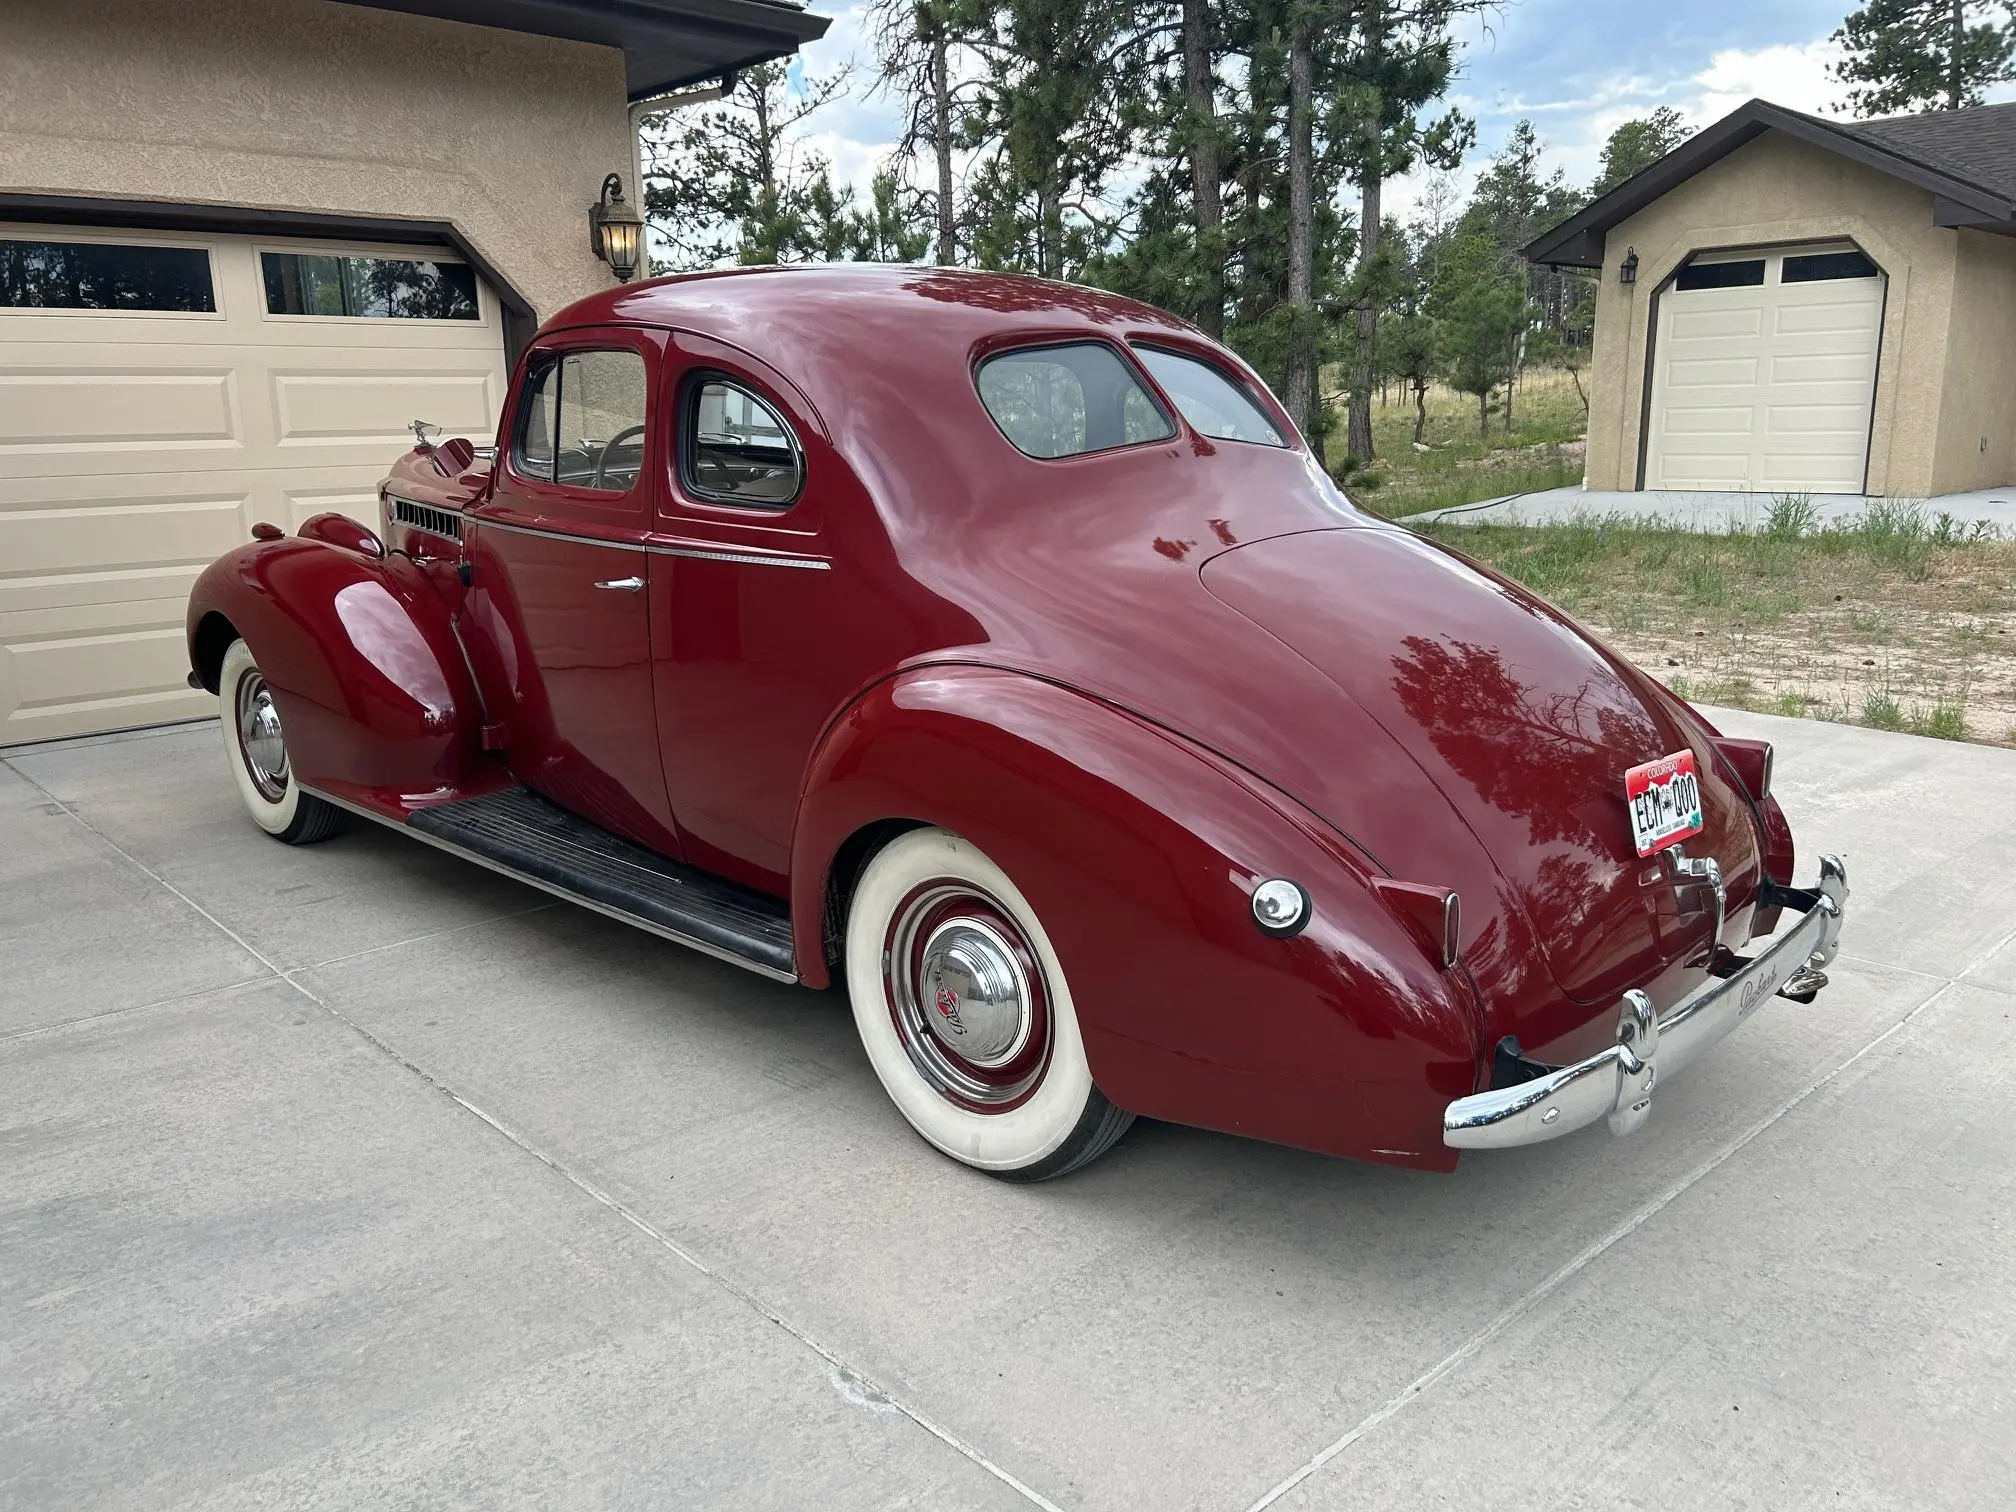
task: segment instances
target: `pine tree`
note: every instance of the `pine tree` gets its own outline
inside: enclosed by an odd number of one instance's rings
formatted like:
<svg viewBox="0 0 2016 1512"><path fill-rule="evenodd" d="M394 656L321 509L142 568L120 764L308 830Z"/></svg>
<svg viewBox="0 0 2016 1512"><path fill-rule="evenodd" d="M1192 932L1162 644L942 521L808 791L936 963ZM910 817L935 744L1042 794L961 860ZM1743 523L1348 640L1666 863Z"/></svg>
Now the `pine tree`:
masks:
<svg viewBox="0 0 2016 1512"><path fill-rule="evenodd" d="M1602 195L1648 167L1679 145L1693 133L1678 109L1661 105L1650 116L1624 122L1610 134L1602 150L1599 175L1589 190L1592 198Z"/></svg>
<svg viewBox="0 0 2016 1512"><path fill-rule="evenodd" d="M1833 37L1846 55L1832 70L1836 78L1850 86L1850 105L1859 116L1878 116L1927 109L1956 109L1981 104L1985 87L2012 77L2012 50L2016 50L2007 0L1870 0L1847 17Z"/></svg>

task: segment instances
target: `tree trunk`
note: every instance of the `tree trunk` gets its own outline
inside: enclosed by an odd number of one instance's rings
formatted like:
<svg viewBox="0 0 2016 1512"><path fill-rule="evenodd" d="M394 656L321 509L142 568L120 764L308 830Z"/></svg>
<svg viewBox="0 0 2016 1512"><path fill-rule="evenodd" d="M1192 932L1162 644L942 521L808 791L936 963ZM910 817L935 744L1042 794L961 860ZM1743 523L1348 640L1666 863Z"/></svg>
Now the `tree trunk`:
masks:
<svg viewBox="0 0 2016 1512"><path fill-rule="evenodd" d="M1061 195L1054 183L1045 184L1039 195L1038 270L1042 277L1057 280L1062 278L1062 214Z"/></svg>
<svg viewBox="0 0 2016 1512"><path fill-rule="evenodd" d="M1964 0L1950 0L1948 52L1948 108L1955 110L1962 108L1964 98L1963 67L1963 52L1966 34Z"/></svg>
<svg viewBox="0 0 2016 1512"><path fill-rule="evenodd" d="M1370 284L1370 271L1380 247L1383 228L1381 205L1383 183L1379 158L1380 132L1377 113L1368 115L1361 128L1365 135L1364 160L1360 170L1360 300L1356 315L1357 333L1350 387L1347 448L1351 456L1364 463L1374 459L1370 391L1374 373L1378 304Z"/></svg>
<svg viewBox="0 0 2016 1512"><path fill-rule="evenodd" d="M1217 136L1207 0L1182 0L1183 77L1189 123L1194 212L1199 275L1195 317L1199 328L1214 339L1222 339L1225 290L1225 272L1222 230L1221 167Z"/></svg>
<svg viewBox="0 0 2016 1512"><path fill-rule="evenodd" d="M953 181L948 46L944 25L940 20L932 40L931 70L933 129L937 182L937 232L936 263L950 266L956 259L956 224Z"/></svg>
<svg viewBox="0 0 2016 1512"><path fill-rule="evenodd" d="M1313 46L1307 21L1297 24L1291 39L1289 65L1289 121L1288 168L1290 212L1287 300L1290 323L1284 402L1289 414L1320 459L1324 450L1316 404L1317 357L1313 310L1314 238L1312 97L1313 89Z"/></svg>
<svg viewBox="0 0 2016 1512"><path fill-rule="evenodd" d="M1488 407L1489 389L1479 392L1480 418L1480 436L1488 437Z"/></svg>
<svg viewBox="0 0 2016 1512"><path fill-rule="evenodd" d="M1424 444L1426 422L1425 397L1428 387L1426 382L1418 378L1413 381L1413 385L1417 414L1414 428L1413 439L1416 444Z"/></svg>

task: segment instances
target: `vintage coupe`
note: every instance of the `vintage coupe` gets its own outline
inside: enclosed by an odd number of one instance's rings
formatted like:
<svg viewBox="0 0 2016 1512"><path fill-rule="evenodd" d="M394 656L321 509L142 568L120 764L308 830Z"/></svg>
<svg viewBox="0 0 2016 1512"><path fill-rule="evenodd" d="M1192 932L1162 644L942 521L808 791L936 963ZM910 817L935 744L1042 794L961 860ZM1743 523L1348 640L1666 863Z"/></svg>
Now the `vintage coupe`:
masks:
<svg viewBox="0 0 2016 1512"><path fill-rule="evenodd" d="M769 977L819 988L844 980L868 1058L902 1115L940 1151L1006 1178L1055 1176L1106 1150L1136 1114L1406 1166L1451 1170L1461 1149L1544 1141L1605 1118L1622 1134L1645 1120L1656 1085L1776 994L1810 1002L1836 947L1847 887L1836 857L1799 889L1766 744L1734 739L1522 588L1349 504L1242 361L1172 316L1080 287L950 270L858 266L740 271L642 283L581 301L545 324L515 367L493 458L460 440L416 447L384 483L379 529L322 514L288 537L269 524L201 575L187 614L192 683L218 693L229 767L255 821L290 844L324 839L355 813Z"/></svg>

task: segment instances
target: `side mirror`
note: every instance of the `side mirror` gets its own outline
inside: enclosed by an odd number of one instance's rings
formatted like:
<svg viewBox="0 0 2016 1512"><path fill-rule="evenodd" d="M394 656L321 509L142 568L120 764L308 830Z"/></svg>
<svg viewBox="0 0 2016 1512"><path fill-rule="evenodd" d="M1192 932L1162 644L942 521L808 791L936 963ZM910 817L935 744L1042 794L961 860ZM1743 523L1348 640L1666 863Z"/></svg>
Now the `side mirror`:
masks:
<svg viewBox="0 0 2016 1512"><path fill-rule="evenodd" d="M458 476L475 461L476 449L468 439L461 437L450 437L432 448L433 460L444 476L452 478Z"/></svg>

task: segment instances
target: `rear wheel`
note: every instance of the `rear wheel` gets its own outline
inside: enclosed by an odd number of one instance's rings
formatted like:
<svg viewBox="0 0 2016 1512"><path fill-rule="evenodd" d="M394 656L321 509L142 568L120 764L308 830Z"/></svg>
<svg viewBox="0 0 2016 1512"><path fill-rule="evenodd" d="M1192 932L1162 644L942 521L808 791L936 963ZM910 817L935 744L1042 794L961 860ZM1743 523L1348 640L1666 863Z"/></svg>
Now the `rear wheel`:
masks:
<svg viewBox="0 0 2016 1512"><path fill-rule="evenodd" d="M287 844L309 844L328 838L345 827L342 810L302 790L294 779L277 706L245 640L237 639L226 650L219 677L220 710L227 758L248 812L261 829Z"/></svg>
<svg viewBox="0 0 2016 1512"><path fill-rule="evenodd" d="M1065 1173L1105 1152L1127 1128L1134 1116L1116 1107L1094 1086L1064 972L1035 914L1002 870L969 842L937 828L903 833L873 857L854 891L846 934L846 974L857 1029L887 1093L921 1136L951 1157L1005 1179L1034 1181Z"/></svg>

